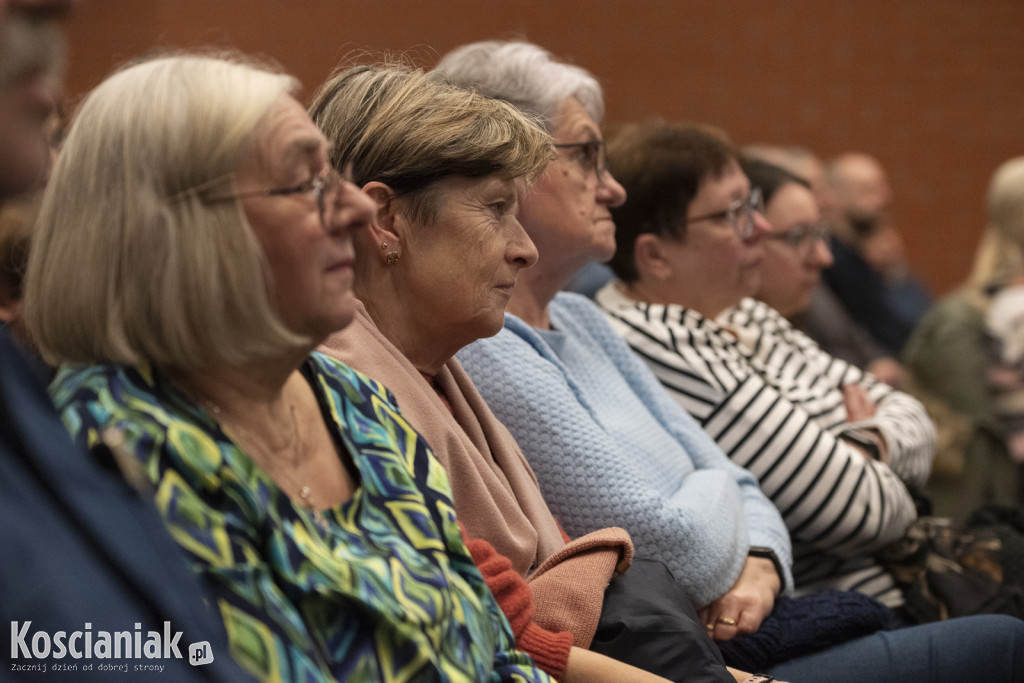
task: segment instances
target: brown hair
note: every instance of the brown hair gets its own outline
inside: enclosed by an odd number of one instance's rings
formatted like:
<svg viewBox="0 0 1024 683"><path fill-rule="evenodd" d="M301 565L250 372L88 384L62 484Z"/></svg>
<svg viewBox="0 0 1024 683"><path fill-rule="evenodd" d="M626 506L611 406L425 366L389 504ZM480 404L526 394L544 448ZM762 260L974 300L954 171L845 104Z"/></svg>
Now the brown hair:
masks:
<svg viewBox="0 0 1024 683"><path fill-rule="evenodd" d="M697 194L702 180L720 176L730 161L738 160L738 152L724 132L711 126L650 120L625 126L615 132L608 143L608 165L611 172L627 192L628 200L620 206L610 208L616 224L617 250L609 264L619 278L628 283L634 282L638 276L634 260L635 238L646 233L684 237L686 232L685 218L690 204Z"/></svg>

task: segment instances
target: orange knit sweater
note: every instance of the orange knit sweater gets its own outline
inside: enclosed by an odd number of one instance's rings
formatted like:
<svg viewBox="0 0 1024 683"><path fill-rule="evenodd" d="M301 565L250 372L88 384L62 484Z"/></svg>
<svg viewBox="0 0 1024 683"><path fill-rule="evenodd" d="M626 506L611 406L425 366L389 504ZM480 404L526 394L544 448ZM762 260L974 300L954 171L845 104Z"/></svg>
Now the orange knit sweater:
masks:
<svg viewBox="0 0 1024 683"><path fill-rule="evenodd" d="M563 676L569 653L574 641L571 632L555 632L545 629L534 621L534 608L531 587L513 568L509 559L497 553L493 546L481 539L467 539L463 530L464 539L474 561L511 625L517 648L531 655L539 667L557 679Z"/></svg>

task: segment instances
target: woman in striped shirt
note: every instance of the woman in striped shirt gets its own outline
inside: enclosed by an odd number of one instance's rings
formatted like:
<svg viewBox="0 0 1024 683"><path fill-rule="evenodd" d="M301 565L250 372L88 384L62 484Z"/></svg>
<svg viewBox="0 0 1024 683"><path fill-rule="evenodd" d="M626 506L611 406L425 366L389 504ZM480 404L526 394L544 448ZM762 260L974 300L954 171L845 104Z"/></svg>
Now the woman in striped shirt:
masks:
<svg viewBox="0 0 1024 683"><path fill-rule="evenodd" d="M903 599L892 577L874 560L871 554L902 536L918 515L910 491L927 478L934 447L934 429L920 404L846 363L828 356L769 306L750 298L759 288L766 240L794 241L812 263L805 284L814 282L814 265L827 263L827 250L815 230L819 218L811 192L797 183L788 183L772 195L768 215L778 211L779 230L773 230L730 142L718 130L694 126L655 124L628 127L610 146L609 163L635 200L613 210L619 232L618 250L612 264L620 280L608 284L596 297L615 328L646 361L677 401L693 415L734 461L753 472L784 517L794 544L794 577L798 590L857 589L896 607Z"/></svg>

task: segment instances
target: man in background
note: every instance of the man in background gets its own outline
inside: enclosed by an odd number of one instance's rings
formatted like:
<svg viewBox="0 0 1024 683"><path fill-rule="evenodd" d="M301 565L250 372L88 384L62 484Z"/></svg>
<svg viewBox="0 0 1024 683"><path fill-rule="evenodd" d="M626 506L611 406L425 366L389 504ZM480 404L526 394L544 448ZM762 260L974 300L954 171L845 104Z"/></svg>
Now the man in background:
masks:
<svg viewBox="0 0 1024 683"><path fill-rule="evenodd" d="M904 255L902 239L891 222L890 209L893 195L886 172L875 158L859 152L847 152L826 164L820 198L822 214L832 234L831 249L835 264L823 273L824 281L854 319L863 326L888 352L897 357L918 319L931 304L931 298L925 288L911 276Z"/></svg>

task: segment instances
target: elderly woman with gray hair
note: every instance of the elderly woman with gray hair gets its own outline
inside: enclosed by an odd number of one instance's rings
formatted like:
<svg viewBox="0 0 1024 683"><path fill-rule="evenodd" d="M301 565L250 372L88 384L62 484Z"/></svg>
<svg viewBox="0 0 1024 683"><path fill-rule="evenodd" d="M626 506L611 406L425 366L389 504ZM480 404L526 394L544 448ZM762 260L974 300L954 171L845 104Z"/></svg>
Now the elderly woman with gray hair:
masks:
<svg viewBox="0 0 1024 683"><path fill-rule="evenodd" d="M1006 617L971 617L969 639L951 622L858 637L879 626L865 616L886 610L866 596L837 590L789 600L776 594L792 585L788 536L779 515L751 475L728 461L723 452L665 390L644 363L628 347L593 303L577 295L558 292L585 262L609 259L616 245L609 208L625 203L626 193L605 167L599 126L601 110L583 106L590 98L575 95L546 51L524 43L482 42L458 48L441 59L436 70L454 81L506 99L546 119L562 154L520 200L518 217L540 252L537 266L522 273L502 329L496 336L473 343L458 356L492 409L517 439L533 465L549 502L570 533L584 533L614 520L630 532L639 555L662 559L694 599L711 633L724 649L750 662L753 648L767 655L769 671L795 681L1009 680L1019 675L1020 622ZM673 192L657 195L662 206L678 199ZM864 630L848 630L854 612ZM842 627L828 634L824 625Z"/></svg>
<svg viewBox="0 0 1024 683"><path fill-rule="evenodd" d="M609 209L626 201L626 192L607 170L599 121L603 115L602 91L594 78L584 70L557 62L541 48L523 43L482 42L460 47L442 58L436 69L449 78L511 102L544 119L561 154L521 201L518 216L542 255L536 267L524 273L510 303L504 329L495 337L472 344L459 355L495 413L507 424L529 458L556 514L570 533L584 533L618 519L631 534L640 555L662 560L694 601L704 609L705 622L719 641L756 630L780 591L792 586L789 538L778 514L748 473L732 464L687 414L677 407L632 355L606 327L601 312L581 297L559 292L587 262L608 260L615 251L615 226Z"/></svg>
<svg viewBox="0 0 1024 683"><path fill-rule="evenodd" d="M46 359L65 364L51 390L69 429L92 445L97 456L122 466L130 480L152 497L171 532L215 595L235 660L261 680L322 681L337 680L546 681L550 678L514 645L509 627L460 538L447 479L425 443L399 412L386 388L314 350L327 335L349 323L354 315L352 238L373 218L373 203L329 164L325 138L295 98L296 81L240 58L175 55L145 61L116 72L90 94L79 111L44 198L26 279L25 320Z"/></svg>
<svg viewBox="0 0 1024 683"><path fill-rule="evenodd" d="M351 164L354 181L377 203L377 218L356 237L355 291L360 300L354 323L330 338L324 349L390 387L409 422L425 436L452 479L456 511L464 524L473 556L510 620L519 646L561 680L616 681L654 679L642 668L677 681L732 681L720 656L685 595L661 564L631 560L632 548L628 535L610 524L570 542L547 506L534 474L514 439L489 409L453 355L465 345L496 333L502 327L505 305L537 258L536 249L516 218L520 198L539 173L546 172L555 154L549 135L508 103L487 98L406 66L386 65L345 68L320 88L310 110L330 141L331 158Z"/></svg>

